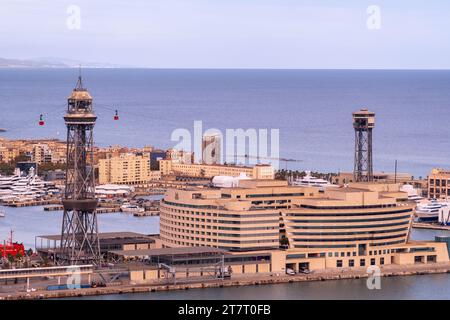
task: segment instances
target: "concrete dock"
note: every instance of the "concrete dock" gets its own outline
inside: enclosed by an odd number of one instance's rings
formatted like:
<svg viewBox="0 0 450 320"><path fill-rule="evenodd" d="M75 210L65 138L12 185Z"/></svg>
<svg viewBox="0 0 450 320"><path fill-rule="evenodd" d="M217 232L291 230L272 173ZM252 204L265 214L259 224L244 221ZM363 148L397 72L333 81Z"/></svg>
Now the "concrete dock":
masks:
<svg viewBox="0 0 450 320"><path fill-rule="evenodd" d="M24 300L77 297L113 294L136 293L178 290L210 288L256 285L316 281L336 280L347 279L363 279L369 276L365 268L358 268L351 270L345 269L332 269L314 272L310 274L298 274L293 276L281 274L246 276L235 276L230 279L220 280L212 280L205 282L170 284L157 284L147 285L125 284L109 286L101 288L94 288L71 290L51 291L19 292L12 294L8 294L4 293L0 294L0 300ZM405 276L450 273L450 263L437 263L435 264L418 264L405 266L393 265L388 265L381 267L381 277Z"/></svg>
<svg viewBox="0 0 450 320"><path fill-rule="evenodd" d="M424 229L439 230L445 230L450 231L450 226L427 223L424 223L414 222L412 226L414 228Z"/></svg>
<svg viewBox="0 0 450 320"><path fill-rule="evenodd" d="M18 208L19 207L39 206L52 205L62 204L60 199L49 199L47 200L42 200L28 201L12 202L8 202L2 203L3 206L14 207Z"/></svg>
<svg viewBox="0 0 450 320"><path fill-rule="evenodd" d="M121 210L120 208L112 207L98 207L95 211L99 214L108 213L112 213L121 212ZM63 210L63 206L61 205L52 205L50 206L44 206L44 211L61 211Z"/></svg>

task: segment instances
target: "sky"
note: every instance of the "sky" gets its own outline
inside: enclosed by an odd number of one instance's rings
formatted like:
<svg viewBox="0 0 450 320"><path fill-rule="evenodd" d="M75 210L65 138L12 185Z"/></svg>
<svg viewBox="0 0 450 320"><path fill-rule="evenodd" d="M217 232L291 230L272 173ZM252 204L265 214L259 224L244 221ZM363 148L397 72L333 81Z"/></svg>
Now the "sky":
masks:
<svg viewBox="0 0 450 320"><path fill-rule="evenodd" d="M0 58L28 59L54 57L92 62L109 63L133 67L170 68L266 68L361 69L450 69L450 0L411 0L407 1L389 0L161 0L0 0Z"/></svg>

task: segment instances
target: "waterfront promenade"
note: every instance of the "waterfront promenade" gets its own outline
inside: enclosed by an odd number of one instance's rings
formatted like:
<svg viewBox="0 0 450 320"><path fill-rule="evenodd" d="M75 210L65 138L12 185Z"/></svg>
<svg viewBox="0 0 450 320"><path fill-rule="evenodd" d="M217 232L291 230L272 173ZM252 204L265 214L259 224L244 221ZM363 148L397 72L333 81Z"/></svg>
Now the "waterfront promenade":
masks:
<svg viewBox="0 0 450 320"><path fill-rule="evenodd" d="M230 279L172 284L163 283L142 285L130 284L118 284L101 288L91 288L72 290L50 291L39 290L32 292L0 293L0 299L10 300L11 299L36 299L63 298L104 295L113 294L136 293L143 293L163 291L195 289L260 285L277 284L301 282L354 279L364 279L369 276L365 268L359 268L351 269L344 268L342 269L329 269L309 274L298 274L293 276L281 274L277 275L234 276ZM428 264L404 265L388 265L381 267L381 277L408 276L417 276L429 274L439 274L450 273L450 263L437 263L432 265Z"/></svg>

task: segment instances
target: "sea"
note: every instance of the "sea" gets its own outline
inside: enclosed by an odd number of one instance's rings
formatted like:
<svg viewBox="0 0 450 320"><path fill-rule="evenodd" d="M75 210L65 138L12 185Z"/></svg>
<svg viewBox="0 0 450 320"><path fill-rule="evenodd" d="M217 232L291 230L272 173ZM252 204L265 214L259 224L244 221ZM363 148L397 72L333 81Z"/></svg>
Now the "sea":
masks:
<svg viewBox="0 0 450 320"><path fill-rule="evenodd" d="M287 163L288 169L330 172L352 171L354 156L354 133L352 125L352 112L362 108L376 112L376 124L373 135L374 171L394 172L396 159L399 172L406 172L418 177L425 177L433 167L450 167L450 89L450 71L386 70L265 70L127 69L82 69L83 84L93 96L95 112L98 116L95 132L95 143L100 146L121 145L140 147L151 145L165 149L176 146L179 141L172 141L172 135L178 129L187 129L194 137L194 121L201 121L203 130L214 128L225 134L227 129L264 130L279 129L279 140L273 139L279 151L271 153L271 139L260 139L269 142L268 156L301 160ZM65 138L65 126L62 118L66 110L67 98L76 84L79 69L0 69L0 128L7 129L0 137L11 138ZM45 126L38 126L39 114L43 115ZM116 109L119 114L119 121L112 120ZM280 162L280 168L285 169L286 163ZM242 157L235 162L245 162ZM265 163L271 160L261 159Z"/></svg>
<svg viewBox="0 0 450 320"><path fill-rule="evenodd" d="M139 147L147 145L163 148L173 147L177 142L170 139L176 129L194 130L194 121L202 121L203 129L216 128L224 132L228 129L279 129L279 157L303 160L288 163L288 169L308 170L324 172L352 171L354 136L351 113L361 108L367 108L376 113L376 126L374 130L374 171L392 172L397 159L399 172L407 172L417 177L425 177L433 167L450 168L450 71L286 70L234 70L82 69L84 85L94 98L94 109L98 116L94 138L97 146L121 145ZM450 299L450 274L383 278L381 290L369 290L362 279L228 288L219 288L138 294L111 295L94 298L99 299L240 299ZM0 133L0 138L54 138L65 139L64 115L68 96L75 85L79 69L0 69L0 128L7 130ZM7 239L10 230L14 230L14 238L29 248L34 248L36 235L59 234L62 216L61 212L45 212L42 207L2 208L6 213L6 218L0 218L0 240ZM99 214L99 232L118 231L132 231L150 234L159 232L159 217L136 217L123 213ZM412 239L433 240L435 235L450 235L449 231L413 230ZM45 123L44 127L37 124L42 113ZM116 109L119 114L119 121L112 119Z"/></svg>

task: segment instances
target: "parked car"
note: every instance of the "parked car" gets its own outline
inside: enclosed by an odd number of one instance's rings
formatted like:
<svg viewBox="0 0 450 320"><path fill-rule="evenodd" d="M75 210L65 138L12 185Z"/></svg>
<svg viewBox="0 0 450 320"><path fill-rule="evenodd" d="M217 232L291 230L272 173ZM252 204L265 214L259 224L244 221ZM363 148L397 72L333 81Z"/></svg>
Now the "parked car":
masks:
<svg viewBox="0 0 450 320"><path fill-rule="evenodd" d="M301 273L306 274L310 274L311 273L309 269L303 268L302 268L298 271Z"/></svg>
<svg viewBox="0 0 450 320"><path fill-rule="evenodd" d="M296 273L293 269L287 268L286 269L286 274L291 275L295 275Z"/></svg>

